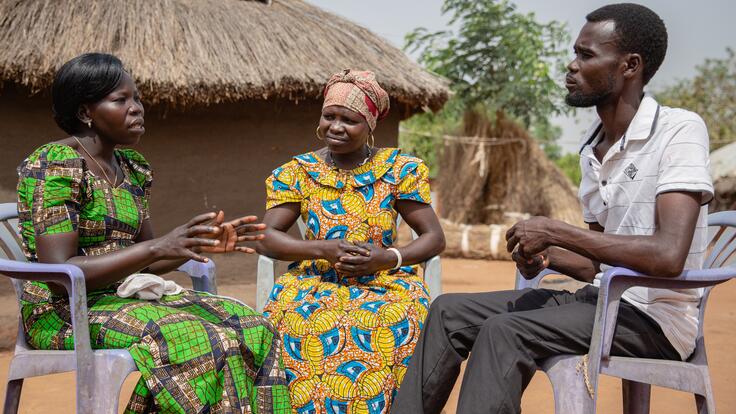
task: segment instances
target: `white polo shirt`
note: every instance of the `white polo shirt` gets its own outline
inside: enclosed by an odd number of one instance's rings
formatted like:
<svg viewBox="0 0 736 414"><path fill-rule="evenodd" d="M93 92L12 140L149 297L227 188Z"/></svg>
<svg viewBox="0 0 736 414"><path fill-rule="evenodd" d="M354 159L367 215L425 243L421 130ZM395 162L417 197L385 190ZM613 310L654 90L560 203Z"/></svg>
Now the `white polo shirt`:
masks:
<svg viewBox="0 0 736 414"><path fill-rule="evenodd" d="M582 177L579 194L585 221L589 223L599 223L607 234L634 235L652 235L655 230L655 204L657 195L665 192L680 191L701 193L701 207L693 239L685 264L686 269L702 269L707 242L707 203L713 198L713 189L709 171L709 139L705 124L697 114L681 109L660 106L652 96L646 94L624 136L611 147L600 163L594 155L593 148L603 138L602 125L599 119L585 135L580 154ZM698 325L698 303L702 293L702 289L657 289L634 286L623 294L624 299L650 316L657 322L668 339L684 360L694 351ZM601 263L601 271L612 267ZM599 284L600 273L593 284Z"/></svg>

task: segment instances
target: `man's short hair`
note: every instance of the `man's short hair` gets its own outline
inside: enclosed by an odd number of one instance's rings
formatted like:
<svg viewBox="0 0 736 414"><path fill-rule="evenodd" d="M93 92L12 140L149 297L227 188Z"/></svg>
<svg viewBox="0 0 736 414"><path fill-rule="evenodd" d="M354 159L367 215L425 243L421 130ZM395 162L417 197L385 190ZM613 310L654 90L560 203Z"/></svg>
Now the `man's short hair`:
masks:
<svg viewBox="0 0 736 414"><path fill-rule="evenodd" d="M667 46L667 31L664 23L658 15L648 8L641 5L630 3L605 5L585 16L588 22L614 21L615 25L615 31L618 37L617 45L622 52L640 54L644 62L643 75L644 84L647 84L657 71L665 58Z"/></svg>

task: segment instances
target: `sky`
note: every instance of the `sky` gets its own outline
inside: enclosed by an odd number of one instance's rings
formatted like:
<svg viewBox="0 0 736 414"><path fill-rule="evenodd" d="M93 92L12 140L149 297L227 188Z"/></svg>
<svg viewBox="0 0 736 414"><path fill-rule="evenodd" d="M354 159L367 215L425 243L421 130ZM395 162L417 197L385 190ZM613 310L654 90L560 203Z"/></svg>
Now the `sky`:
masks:
<svg viewBox="0 0 736 414"><path fill-rule="evenodd" d="M660 89L681 79L696 75L696 66L708 58L725 58L727 46L736 49L736 33L734 21L736 14L736 0L642 0L638 2L650 8L660 15L667 26L669 42L667 55L662 66L649 85L652 90ZM449 17L441 14L442 0L373 0L369 2L364 0L305 0L310 3L342 16L367 28L386 39L395 46L402 48L404 44L404 36L415 28L424 27L432 31L447 29ZM512 0L523 13L533 12L541 23L555 20L567 23L571 40L569 48L572 59L572 43L583 24L587 13L610 2L595 0ZM565 151L575 151L581 136L596 116L592 109L578 110L576 115L553 118L552 122L562 127L563 132L559 142Z"/></svg>

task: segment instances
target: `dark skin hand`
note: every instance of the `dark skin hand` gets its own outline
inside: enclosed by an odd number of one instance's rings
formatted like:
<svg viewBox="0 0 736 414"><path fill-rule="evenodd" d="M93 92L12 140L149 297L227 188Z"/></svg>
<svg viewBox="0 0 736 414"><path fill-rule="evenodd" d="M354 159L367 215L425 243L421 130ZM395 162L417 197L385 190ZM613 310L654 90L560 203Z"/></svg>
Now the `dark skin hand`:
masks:
<svg viewBox="0 0 736 414"><path fill-rule="evenodd" d="M653 276L675 277L682 272L692 240L700 208L700 193L672 192L657 195L655 210L655 233L650 236L616 235L604 233L604 228L598 223L591 224L588 231L561 222L543 217L536 217L516 223L506 234L507 248L521 273L527 278L534 278L545 266L584 282L592 282L599 269L599 263L624 267ZM640 55L620 50L614 21L586 22L574 43L575 58L567 65L566 87L569 93L565 100L571 105L583 107L594 106L602 123L603 137L595 146L594 154L600 162L627 130L638 109L643 93L643 81L644 62Z"/></svg>
<svg viewBox="0 0 736 414"><path fill-rule="evenodd" d="M334 265L340 275L351 277L373 274L381 270L391 269L397 265L397 258L395 253L376 245L367 243L354 244L344 240L303 240L292 237L286 233L300 216L300 203L287 203L272 208L266 211L263 221L266 226L265 238L256 244L256 249L259 253L279 260L292 261L315 259L325 259ZM342 106L330 106L323 108L319 123L318 133L327 146L317 151L317 155L324 160L331 160L336 167L347 170L355 169L365 158L368 153L367 141L371 133L370 128L362 115ZM420 236L407 246L401 248L402 264L410 265L422 262L440 253L445 248L445 238L438 219L431 206L418 202L406 200L396 200L394 207L411 228ZM379 150L374 148L371 152L371 156L375 155Z"/></svg>
<svg viewBox="0 0 736 414"><path fill-rule="evenodd" d="M200 214L162 237L154 238L150 221L145 220L134 244L121 250L97 256L78 256L79 233L74 232L37 236L36 241L36 253L40 263L69 263L80 267L84 273L88 290L100 289L141 270L159 274L169 272L190 259L202 262L209 261L200 253L222 253L236 251L252 253L253 249L236 245L240 242L259 240L264 236L251 234L265 228L264 224L252 224L258 219L253 215L225 222L223 212ZM79 121L78 130L74 137L69 137L57 142L72 147L85 159L87 166L96 179L107 181L113 186L119 185L124 178L123 170L117 161L114 150L119 145L135 145L145 132L144 121L144 110L136 85L128 74L124 73L117 87L98 102L80 105L77 115ZM51 290L58 294L64 294L64 288L50 283Z"/></svg>
<svg viewBox="0 0 736 414"><path fill-rule="evenodd" d="M335 265L340 275L347 277L354 277L373 274L381 270L393 269L397 262L397 257L393 252L374 244L365 243L353 244L342 239L332 240L304 240L295 238L286 233L300 216L298 203L287 203L272 208L266 211L263 221L266 226L265 237L255 245L259 253L279 260L294 261L316 259L324 259ZM402 264L407 265L420 263L440 253L444 249L445 241L439 220L430 206L419 202L404 200L396 200L395 208L410 227L420 236L410 244L399 249L402 256Z"/></svg>
<svg viewBox="0 0 736 414"><path fill-rule="evenodd" d="M676 277L682 272L692 240L700 208L700 193L680 192L661 193L656 199L655 216L656 229L653 235L642 236L606 234L599 231L584 230L559 221L541 217L536 217L516 223L506 234L508 252L517 251L514 260L518 263L523 262L519 267L528 277L541 271L542 259L548 260L548 267L582 281L591 282L597 273L598 263L624 267L646 274L658 277Z"/></svg>

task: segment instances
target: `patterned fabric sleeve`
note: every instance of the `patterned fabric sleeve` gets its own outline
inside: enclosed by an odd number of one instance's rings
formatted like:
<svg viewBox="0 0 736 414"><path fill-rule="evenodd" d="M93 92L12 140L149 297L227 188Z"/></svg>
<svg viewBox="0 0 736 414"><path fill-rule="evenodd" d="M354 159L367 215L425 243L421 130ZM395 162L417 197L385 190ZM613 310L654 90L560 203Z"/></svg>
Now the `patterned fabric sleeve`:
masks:
<svg viewBox="0 0 736 414"><path fill-rule="evenodd" d="M19 218L26 253L33 257L36 249L35 240L37 236L78 231L79 214L84 194L84 163L78 153L68 146L56 144L48 144L39 148L20 164L18 168L19 181L17 189Z"/></svg>
<svg viewBox="0 0 736 414"><path fill-rule="evenodd" d="M395 169L399 179L397 187L397 199L402 200L408 200L431 204L429 177L429 169L421 159L413 157L401 156L402 159L398 160Z"/></svg>
<svg viewBox="0 0 736 414"><path fill-rule="evenodd" d="M298 162L293 160L274 170L272 174L266 180L266 210L282 204L291 203L301 203L303 199L300 180L300 168Z"/></svg>
<svg viewBox="0 0 736 414"><path fill-rule="evenodd" d="M144 192L142 216L144 220L150 219L150 210L149 206L150 194L153 178L152 170L150 165L140 153L131 149L118 150L124 159L125 158L132 171L130 179L133 185L137 185L141 187Z"/></svg>

